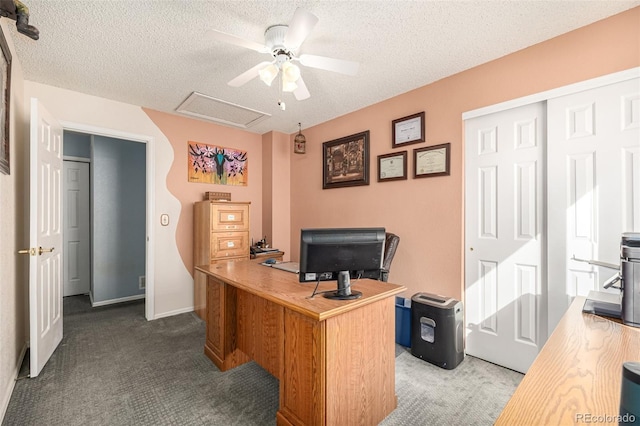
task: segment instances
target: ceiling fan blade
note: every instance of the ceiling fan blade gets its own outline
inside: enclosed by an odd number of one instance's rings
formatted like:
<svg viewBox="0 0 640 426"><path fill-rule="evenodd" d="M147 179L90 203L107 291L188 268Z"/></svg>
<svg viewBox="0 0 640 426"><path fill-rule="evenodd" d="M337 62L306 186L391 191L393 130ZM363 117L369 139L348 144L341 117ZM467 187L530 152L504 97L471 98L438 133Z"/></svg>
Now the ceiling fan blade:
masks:
<svg viewBox="0 0 640 426"><path fill-rule="evenodd" d="M208 30L206 33L206 37L227 43L250 49L262 53L268 53L269 51L265 45L241 38L237 36L229 34L216 30Z"/></svg>
<svg viewBox="0 0 640 426"><path fill-rule="evenodd" d="M265 61L258 64L250 69L239 75L227 83L229 86L238 87L243 85L259 75L259 71L263 68L269 65L271 62Z"/></svg>
<svg viewBox="0 0 640 426"><path fill-rule="evenodd" d="M319 19L313 14L306 10L301 8L297 8L291 21L283 42L287 48L291 50L296 50L304 41L315 26Z"/></svg>
<svg viewBox="0 0 640 426"><path fill-rule="evenodd" d="M305 66L331 71L353 76L357 74L359 66L359 63L351 61L344 60L314 55L304 54L299 57L300 63Z"/></svg>
<svg viewBox="0 0 640 426"><path fill-rule="evenodd" d="M293 92L294 95L297 100L302 100L306 99L310 97L310 94L302 78L303 77L299 77L297 81L296 80L297 87Z"/></svg>

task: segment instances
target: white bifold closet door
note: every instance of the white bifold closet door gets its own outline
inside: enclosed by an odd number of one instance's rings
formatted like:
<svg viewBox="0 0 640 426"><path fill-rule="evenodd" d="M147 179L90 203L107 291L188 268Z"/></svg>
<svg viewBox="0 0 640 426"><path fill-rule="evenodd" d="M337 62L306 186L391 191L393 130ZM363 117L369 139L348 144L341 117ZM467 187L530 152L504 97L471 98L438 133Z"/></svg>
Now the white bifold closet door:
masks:
<svg viewBox="0 0 640 426"><path fill-rule="evenodd" d="M543 203L544 189L545 104L541 102L471 119L465 121L466 144L465 149L465 219L466 250L465 255L466 289L465 293L467 333L466 338L466 350L469 354L521 372L526 372L546 339L546 320L543 287L545 273Z"/></svg>
<svg viewBox="0 0 640 426"><path fill-rule="evenodd" d="M573 255L577 258L619 264L621 232L640 232L640 80L634 79L548 100L548 119L549 245L548 249L549 261L549 330L555 327L575 296L586 296L590 290L603 291L602 284L617 271L572 260Z"/></svg>
<svg viewBox="0 0 640 426"><path fill-rule="evenodd" d="M640 232L640 79L634 77L618 82L557 97L550 96L545 101L468 119L465 123L465 291L467 337L466 349L469 354L524 373L575 297L587 295L590 290L603 290L602 284L617 271L570 259L577 258L619 264L621 232Z"/></svg>

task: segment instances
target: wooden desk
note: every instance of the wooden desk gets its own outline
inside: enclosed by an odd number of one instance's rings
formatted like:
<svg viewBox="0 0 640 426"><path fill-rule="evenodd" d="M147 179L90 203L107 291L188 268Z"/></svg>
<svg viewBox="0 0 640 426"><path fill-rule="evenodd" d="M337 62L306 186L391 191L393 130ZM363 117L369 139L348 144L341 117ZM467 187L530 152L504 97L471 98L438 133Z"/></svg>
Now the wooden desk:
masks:
<svg viewBox="0 0 640 426"><path fill-rule="evenodd" d="M616 321L581 312L585 298L577 297L548 340L497 420L495 425L554 425L595 423L587 421L586 416L613 416L616 425L615 417L619 412L622 366L624 361L640 361L640 329L623 325Z"/></svg>
<svg viewBox="0 0 640 426"><path fill-rule="evenodd" d="M276 418L278 425L376 425L396 408L395 381L395 295L405 290L403 286L365 279L352 283L353 289L363 292L363 298L350 301L329 300L319 295L309 299L316 283L299 284L297 275L261 265L251 261L236 261L195 267L197 272L207 274L207 300L205 353L223 372L253 359L280 381L280 406ZM336 289L336 282L320 283L319 291Z"/></svg>

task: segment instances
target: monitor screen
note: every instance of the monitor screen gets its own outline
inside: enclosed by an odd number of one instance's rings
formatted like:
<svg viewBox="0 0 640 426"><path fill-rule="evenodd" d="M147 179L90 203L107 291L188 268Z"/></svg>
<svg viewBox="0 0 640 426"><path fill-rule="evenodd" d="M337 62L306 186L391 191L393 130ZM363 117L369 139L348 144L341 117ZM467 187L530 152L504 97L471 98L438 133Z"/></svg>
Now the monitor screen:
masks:
<svg viewBox="0 0 640 426"><path fill-rule="evenodd" d="M382 267L384 253L385 233L385 228L322 228L318 229L302 229L300 243L300 269L299 278L300 282L337 280L340 288L340 276L348 281L343 285L349 285L348 278L378 278Z"/></svg>

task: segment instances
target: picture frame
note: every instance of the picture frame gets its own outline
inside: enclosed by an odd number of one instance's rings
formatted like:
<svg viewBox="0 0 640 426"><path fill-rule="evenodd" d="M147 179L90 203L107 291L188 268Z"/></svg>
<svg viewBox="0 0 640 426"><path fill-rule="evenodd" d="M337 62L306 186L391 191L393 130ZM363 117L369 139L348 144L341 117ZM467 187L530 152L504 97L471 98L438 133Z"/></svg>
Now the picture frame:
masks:
<svg viewBox="0 0 640 426"><path fill-rule="evenodd" d="M369 185L369 147L370 131L366 131L323 143L323 189L327 189L354 186Z"/></svg>
<svg viewBox="0 0 640 426"><path fill-rule="evenodd" d="M1 99L0 106L0 172L4 174L10 174L10 105L11 83L11 76L12 60L11 53L4 35L0 28L0 49L2 52L0 60L1 91L0 98Z"/></svg>
<svg viewBox="0 0 640 426"><path fill-rule="evenodd" d="M414 149L414 178L432 177L439 176L446 176L450 175L450 143L446 143L437 145Z"/></svg>
<svg viewBox="0 0 640 426"><path fill-rule="evenodd" d="M406 150L399 152L395 152L378 156L378 182L383 182L399 180L407 180L407 158L408 154Z"/></svg>
<svg viewBox="0 0 640 426"><path fill-rule="evenodd" d="M392 149L406 145L424 142L425 140L425 112L423 111L418 113L401 118L392 121Z"/></svg>

